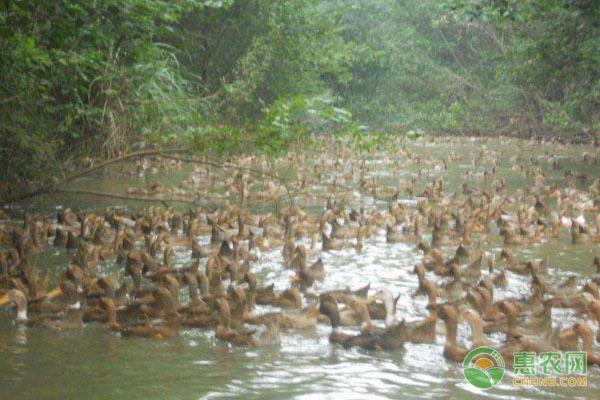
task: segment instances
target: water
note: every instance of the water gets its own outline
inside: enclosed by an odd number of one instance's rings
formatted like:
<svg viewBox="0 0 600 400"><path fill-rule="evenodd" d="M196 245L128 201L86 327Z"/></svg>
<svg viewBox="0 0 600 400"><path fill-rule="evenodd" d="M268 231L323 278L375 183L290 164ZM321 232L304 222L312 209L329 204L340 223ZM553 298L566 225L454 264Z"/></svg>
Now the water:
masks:
<svg viewBox="0 0 600 400"><path fill-rule="evenodd" d="M472 398L476 397L545 399L549 397L595 399L600 385L600 369L590 367L587 388L518 388L511 385L512 377L508 371L501 384L486 392L475 389L466 382L459 365L447 362L442 355L444 339L443 322L438 322L437 342L433 344L407 344L403 351L374 353L360 349L345 350L328 342L329 327L320 325L314 330L284 332L280 347L251 349L231 347L216 340L211 330L193 329L183 330L179 338L171 340L125 339L108 332L104 325L90 324L79 330L24 329L13 324L9 311L4 309L0 311L0 399L91 399L124 398L132 399L289 398L377 399L382 398ZM533 185L533 180L511 170L509 160L515 153L525 160L550 150L559 156L562 164L576 171L588 170L588 186L599 172L582 164L581 153L590 149L575 147L555 149L549 146L529 146L515 142L485 141L487 155L480 166L474 166L472 161L484 146L480 141L410 143L410 152L421 157L419 166L399 153L384 158L379 154L370 156L373 176L382 184L397 185L399 180L423 170L416 194L435 177L444 177L447 191L451 192L465 181L464 171L480 172L490 167L490 151L497 152L499 169L498 176L506 179L508 193ZM328 275L324 282L315 284L315 292L344 287L359 288L370 282L372 288L387 288L399 295L398 316L410 320L426 317L426 297L412 297L418 279L410 272L421 256L414 248L414 243L387 244L382 230L377 237L366 241L363 255L351 249L322 254ZM513 248L515 259L549 257L551 266L549 281L558 283L570 274L578 274L580 283L592 275L591 261L594 254L600 253L600 244L572 246L566 229L559 237L531 247ZM52 214L57 205L78 208L135 205L127 202L87 196L47 196L22 205L25 209ZM283 268L280 250L262 254L253 269L262 284L274 282L277 291L288 287L292 272ZM122 194L128 186L140 184L138 178L113 177L85 178L72 184L73 188L110 190ZM37 264L56 273L64 268L71 256L52 247L34 257ZM529 282L509 272L509 289L495 291L495 299L529 295ZM554 171L543 161L538 166L548 173L547 183L556 182L565 186L564 170ZM554 310L555 321L566 326L575 319L570 311ZM452 152L457 155L446 170L437 170L435 164ZM177 266L189 263L189 251L177 249ZM459 329L459 339L467 345L470 330L462 323ZM484 247L488 253L500 251L501 243L495 242ZM372 199L355 197L349 202L371 204ZM176 179L156 174L153 179L172 183ZM104 273L114 272L114 266L109 262L101 268ZM489 182L472 181L472 187L493 184ZM401 159L401 170L393 166L396 158ZM185 176L190 171L184 170L177 177ZM454 248L444 248L449 255Z"/></svg>

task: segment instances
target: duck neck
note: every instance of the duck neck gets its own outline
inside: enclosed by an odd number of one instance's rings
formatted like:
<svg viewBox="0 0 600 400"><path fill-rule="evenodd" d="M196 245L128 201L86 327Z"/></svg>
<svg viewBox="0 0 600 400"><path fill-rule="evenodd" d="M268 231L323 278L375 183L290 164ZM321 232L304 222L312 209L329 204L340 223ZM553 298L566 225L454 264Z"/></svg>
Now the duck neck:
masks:
<svg viewBox="0 0 600 400"><path fill-rule="evenodd" d="M425 278L425 274L423 270L419 269L417 269L416 272L418 279L419 285L422 286L422 284Z"/></svg>
<svg viewBox="0 0 600 400"><path fill-rule="evenodd" d="M300 271L307 271L308 268L307 263L307 259L305 254L303 252L301 256Z"/></svg>
<svg viewBox="0 0 600 400"><path fill-rule="evenodd" d="M189 293L190 301L192 305L196 305L200 304L200 300L198 292L198 287L197 283L190 283L189 286Z"/></svg>
<svg viewBox="0 0 600 400"><path fill-rule="evenodd" d="M317 246L318 239L318 235L316 233L312 235L311 240L311 244L310 249L312 250L316 250Z"/></svg>
<svg viewBox="0 0 600 400"><path fill-rule="evenodd" d="M164 251L163 256L163 262L164 266L170 269L172 268L171 264L170 253L170 248L166 248Z"/></svg>
<svg viewBox="0 0 600 400"><path fill-rule="evenodd" d="M22 322L27 321L28 317L27 316L27 309L25 308L19 308L17 311L17 319L16 317L17 322Z"/></svg>
<svg viewBox="0 0 600 400"><path fill-rule="evenodd" d="M228 309L223 309L222 308L220 317L221 317L220 325L228 330L230 329L230 313Z"/></svg>
<svg viewBox="0 0 600 400"><path fill-rule="evenodd" d="M18 322L22 322L27 321L28 318L27 313L27 301L26 296L22 295L17 298L13 300L17 311L16 321Z"/></svg>
<svg viewBox="0 0 600 400"><path fill-rule="evenodd" d="M485 290L481 290L480 295L481 293L482 304L484 309L486 313L490 313L494 307L493 299L492 299L491 295L487 289Z"/></svg>
<svg viewBox="0 0 600 400"><path fill-rule="evenodd" d="M137 271L132 274L132 276L134 289L139 290L141 289L141 273L138 271Z"/></svg>
<svg viewBox="0 0 600 400"><path fill-rule="evenodd" d="M395 317L394 307L393 300L390 295L385 297L384 302L386 312L385 325L389 327L390 326L394 324L396 318Z"/></svg>
<svg viewBox="0 0 600 400"><path fill-rule="evenodd" d="M199 286L200 292L202 296L206 296L210 294L209 285L208 279L204 273L202 273L197 275L197 277L199 281Z"/></svg>
<svg viewBox="0 0 600 400"><path fill-rule="evenodd" d="M592 355L593 355L593 336L591 330L584 330L583 332L579 332L582 339L582 344L583 350L587 352L588 356L588 357Z"/></svg>
<svg viewBox="0 0 600 400"><path fill-rule="evenodd" d="M481 321L469 321L471 327L472 335L472 343L481 343L485 342L485 338L483 332L483 328L480 322Z"/></svg>
<svg viewBox="0 0 600 400"><path fill-rule="evenodd" d="M509 334L510 335L514 333L516 333L517 325L517 317L514 313L510 313L506 315L507 321L507 330Z"/></svg>
<svg viewBox="0 0 600 400"><path fill-rule="evenodd" d="M459 273L458 271L453 273L453 283L455 284L459 284L461 283L461 279L460 272Z"/></svg>
<svg viewBox="0 0 600 400"><path fill-rule="evenodd" d="M357 236L357 240L356 249L358 252L361 252L363 248L363 238L362 234L359 233Z"/></svg>
<svg viewBox="0 0 600 400"><path fill-rule="evenodd" d="M3 277L8 275L8 264L5 257L4 256L3 252L1 256L0 254L0 276L4 276Z"/></svg>
<svg viewBox="0 0 600 400"><path fill-rule="evenodd" d="M242 217L240 215L238 218L238 234L241 238L243 236L245 229L245 225Z"/></svg>
<svg viewBox="0 0 600 400"><path fill-rule="evenodd" d="M321 233L323 245L326 247L324 248L326 248L331 245L331 239L323 232Z"/></svg>
<svg viewBox="0 0 600 400"><path fill-rule="evenodd" d="M434 289L428 286L425 288L428 299L428 307L435 307L437 304L437 294L436 294Z"/></svg>
<svg viewBox="0 0 600 400"><path fill-rule="evenodd" d="M514 261L512 253L506 253L505 258L506 256L506 265L510 267L514 266Z"/></svg>
<svg viewBox="0 0 600 400"><path fill-rule="evenodd" d="M373 328L373 326L369 313L368 306L364 305L361 310L360 315L362 322L361 326L363 331L366 332L372 332ZM386 316L386 327L388 322L388 318Z"/></svg>
<svg viewBox="0 0 600 400"><path fill-rule="evenodd" d="M112 331L118 329L117 316L116 308L113 303L107 306L106 312L107 322Z"/></svg>
<svg viewBox="0 0 600 400"><path fill-rule="evenodd" d="M456 345L457 333L457 322L453 319L448 319L445 321L446 329L446 342L447 344Z"/></svg>

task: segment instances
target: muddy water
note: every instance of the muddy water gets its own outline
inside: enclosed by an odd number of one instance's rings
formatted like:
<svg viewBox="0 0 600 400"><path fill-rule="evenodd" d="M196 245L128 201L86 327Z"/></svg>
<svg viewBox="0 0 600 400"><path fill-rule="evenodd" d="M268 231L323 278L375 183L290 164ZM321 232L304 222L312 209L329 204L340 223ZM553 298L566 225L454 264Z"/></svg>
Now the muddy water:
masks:
<svg viewBox="0 0 600 400"><path fill-rule="evenodd" d="M465 381L460 366L446 361L442 355L444 339L443 322L438 322L437 342L433 344L407 345L404 351L374 353L358 349L345 350L328 342L329 327L323 326L304 332L285 332L280 347L259 349L233 348L216 341L212 330L186 329L178 339L163 341L121 338L107 332L104 326L91 324L79 330L61 331L42 329L23 329L12 322L8 309L0 310L0 399L95 399L118 398L136 399L271 398L422 398L473 398L477 397L545 399L549 397L595 399L600 388L600 368L590 368L587 388L517 388L511 384L512 374L508 371L501 384L485 392L475 389ZM484 143L466 140L460 143L454 141L416 142L408 144L408 151L422 158L421 164L405 161L400 169L383 154L369 156L373 173L381 184L394 185L422 170L421 187L434 178L444 178L448 192L456 191L465 180L476 186L485 184L465 176L465 171L480 172L491 167L489 156L478 166L472 162L484 146L498 158L498 176L506 180L508 193L534 185L532 179L512 170L510 158L517 154L521 163L535 163L548 174L548 182L565 186L564 168L588 172L588 186L599 172L581 162L582 152L591 150L582 147L556 148L548 146L528 147L517 142L502 143L491 141ZM414 320L426 316L426 298L411 296L417 285L416 277L410 273L421 257L414 249L414 243L387 245L383 230L378 237L367 241L363 253L359 255L352 249L322 254L328 275L325 281L315 286L315 291L346 287L357 288L370 282L372 288L387 288L400 295L398 317ZM600 245L572 245L566 229L560 237L537 245L513 249L516 259L550 257L550 282L559 282L571 274L579 275L579 283L592 275L591 261L594 254L600 253ZM24 204L23 208L52 215L58 205L79 208L131 205L122 201L88 196L52 196ZM283 268L280 250L260 255L260 260L253 267L262 283L274 282L277 289L285 289L293 273ZM122 193L139 178L99 177L76 181L72 187ZM37 264L56 272L64 268L71 255L50 248L36 257ZM508 272L508 289L495 291L496 299L529 295L529 281ZM570 311L554 310L554 321L565 326L575 319ZM546 151L560 158L561 170L553 171L543 156ZM446 169L436 167L436 161L452 152L456 156ZM190 255L188 251L177 249L178 265L188 263ZM459 331L460 340L468 344L469 327L461 325ZM502 243L496 242L484 246L487 253L498 253ZM109 261L101 267L106 274L114 271L114 265ZM354 196L355 203L372 204L372 199ZM167 183L175 180L158 176L154 177ZM408 206L415 203L405 199ZM501 341L502 335L492 337ZM446 248L447 255L454 249Z"/></svg>

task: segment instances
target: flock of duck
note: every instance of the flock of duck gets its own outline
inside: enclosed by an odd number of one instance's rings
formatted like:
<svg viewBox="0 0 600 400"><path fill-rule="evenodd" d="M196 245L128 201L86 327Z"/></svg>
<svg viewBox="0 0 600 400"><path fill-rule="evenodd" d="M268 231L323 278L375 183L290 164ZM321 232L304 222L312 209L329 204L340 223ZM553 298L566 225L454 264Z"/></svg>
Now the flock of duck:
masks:
<svg viewBox="0 0 600 400"><path fill-rule="evenodd" d="M585 185L586 175L565 169L566 188L548 183L541 162L557 170L563 168L559 159L547 154L534 159L513 158L513 171L531 178L532 188L510 192L504 180L497 176L493 150L483 150L472 159L473 166L486 165L490 168L477 172L466 171L462 183L450 191L445 181L434 174L462 156L452 153L431 165L406 150L401 150L404 161L435 173L420 172L391 186L381 186L371 174L378 166L340 154L338 159L324 154L307 167L307 156L291 155L278 163L297 170L297 197L304 195L325 206L323 213L308 212L295 204L274 213L256 214L241 206L225 205L210 211L199 207L183 213L168 207L151 207L141 212L113 211L102 213L61 209L54 218L28 214L19 224L0 214L0 305L13 305L15 323L30 327L75 328L91 323L105 324L107 330L123 337L173 338L183 329L213 329L218 340L237 346L278 345L281 331L314 328L318 323L331 325L330 341L345 348L356 347L379 351L402 349L405 343L434 343L438 336L438 321L445 326L444 357L460 363L471 349L488 344L498 350L509 365L515 351L586 350L588 364L600 364L600 356L594 352L594 341L600 341L600 255L588 261L593 270L588 277L572 276L562 282L552 283L553 260L515 260L513 250L569 234L573 245L600 243L600 179ZM322 253L351 249L361 256L369 240L384 235L388 247L407 242L423 255L412 271L419 288L411 296L426 296L428 317L409 322L395 311L399 296L384 287L343 288L316 292L314 284L337 272L323 263ZM267 198L283 191L278 182L268 179L259 191L255 177L241 166L224 185L241 198ZM296 273L286 289L277 292L272 284L254 272L263 254L280 250L284 267ZM40 271L30 259L49 246L67 250L73 257L52 286L48 271ZM507 285L509 274L529 281L530 292L522 298L497 298L496 292ZM213 179L209 170L196 168L184 189L192 192ZM577 321L566 327L553 319L552 309L570 309ZM472 334L469 343L457 339L458 326L468 323ZM483 245L502 239L504 247L496 252L483 251ZM597 169L598 156L585 153L583 163ZM118 271L102 274L102 264L113 259ZM257 167L266 161L248 158L237 164ZM370 197L372 203L351 208L350 201ZM185 265L174 265L175 252L190 258ZM306 194L311 186L321 184L322 194ZM262 305L276 306L278 311L263 312ZM166 162L156 158L145 166Z"/></svg>

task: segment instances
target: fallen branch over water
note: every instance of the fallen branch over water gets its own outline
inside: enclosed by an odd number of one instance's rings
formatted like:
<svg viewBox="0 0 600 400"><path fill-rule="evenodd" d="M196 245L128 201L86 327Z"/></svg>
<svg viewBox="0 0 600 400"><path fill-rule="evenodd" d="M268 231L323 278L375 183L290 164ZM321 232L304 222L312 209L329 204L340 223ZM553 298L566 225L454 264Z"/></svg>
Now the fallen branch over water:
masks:
<svg viewBox="0 0 600 400"><path fill-rule="evenodd" d="M94 196L111 198L129 201L152 202L159 202L168 207L169 203L197 204L197 202L193 200L177 198L160 198L144 196L138 196L122 195L104 192L80 189L55 189L53 193L63 193L70 194L87 195Z"/></svg>
<svg viewBox="0 0 600 400"><path fill-rule="evenodd" d="M2 200L2 205L7 205L15 202L24 200L45 194L49 194L57 192L60 186L72 181L100 170L120 162L141 158L169 154L183 154L191 152L191 149L175 148L174 149L146 150L127 154L107 160L88 168L68 176L55 182L43 185L31 191L14 195Z"/></svg>

